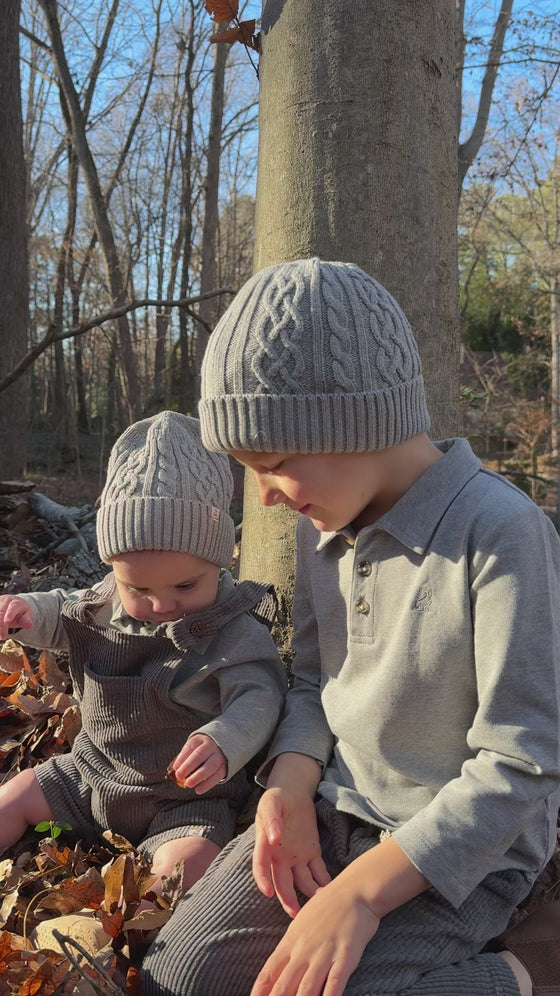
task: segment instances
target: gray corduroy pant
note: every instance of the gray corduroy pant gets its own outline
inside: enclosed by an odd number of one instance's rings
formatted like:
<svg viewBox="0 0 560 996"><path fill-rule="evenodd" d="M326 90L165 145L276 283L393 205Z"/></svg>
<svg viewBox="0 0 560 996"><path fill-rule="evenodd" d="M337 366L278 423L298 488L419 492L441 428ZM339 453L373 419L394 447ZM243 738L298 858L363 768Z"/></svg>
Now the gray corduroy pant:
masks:
<svg viewBox="0 0 560 996"><path fill-rule="evenodd" d="M413 996L520 996L512 971L497 954L480 953L489 939L504 930L513 911L529 891L531 882L521 872L510 870L489 875L457 910L434 890L424 893L385 917L346 987L345 996L375 996L403 993ZM182 900L169 922L164 926L144 960L142 984L144 996L249 996L255 977L291 922L276 899L264 898L255 887L250 870L254 836L253 828L227 846L195 888ZM317 809L323 856L332 876L338 874L346 864L378 842L369 829L350 820L324 800L318 800Z"/></svg>

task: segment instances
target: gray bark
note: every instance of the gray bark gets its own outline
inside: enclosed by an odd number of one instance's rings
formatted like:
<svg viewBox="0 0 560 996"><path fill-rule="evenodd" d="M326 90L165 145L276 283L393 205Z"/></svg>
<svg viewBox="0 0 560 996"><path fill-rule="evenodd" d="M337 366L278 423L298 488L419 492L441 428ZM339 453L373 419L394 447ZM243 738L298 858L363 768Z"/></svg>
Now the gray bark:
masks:
<svg viewBox="0 0 560 996"><path fill-rule="evenodd" d="M388 288L409 316L422 356L435 437L457 430L459 401L458 378L459 343L456 238L457 184L457 135L455 75L456 12L453 0L421 0L368 4L354 0L267 0L263 12L255 270L284 259L313 256L356 262ZM256 497L250 481L246 486L241 575L269 578L285 593L294 569L286 569L286 552L292 543L293 517L282 510L256 510Z"/></svg>
<svg viewBox="0 0 560 996"><path fill-rule="evenodd" d="M4 0L0 17L0 133L3 137L0 147L0 230L3 235L0 244L0 378L15 365L27 351L28 317L28 268L26 212L26 168L24 159L19 56L19 0ZM24 378L0 395L0 452L2 460L2 472L5 477L19 477L25 464L27 415L26 406L27 383Z"/></svg>
<svg viewBox="0 0 560 996"><path fill-rule="evenodd" d="M205 203L201 252L201 275L200 292L204 293L216 287L217 271L216 257L217 247L219 188L225 74L226 64L230 46L217 43L214 47L214 58L210 121L208 137L206 177L205 182ZM196 359L197 397L199 393L200 371L202 360L208 341L208 327L214 327L220 301L211 297L200 304L198 312L201 322L197 323L196 338Z"/></svg>
<svg viewBox="0 0 560 996"><path fill-rule="evenodd" d="M96 167L87 139L85 119L66 59L58 18L57 0L39 0L45 15L52 48L52 54L60 86L65 99L71 124L72 142L86 182L90 204L100 245L102 250L108 283L111 293L113 304L118 307L127 301L126 282L107 210L107 205L101 189ZM134 421L140 411L140 390L127 317L123 315L117 320L119 348L126 392L127 421Z"/></svg>

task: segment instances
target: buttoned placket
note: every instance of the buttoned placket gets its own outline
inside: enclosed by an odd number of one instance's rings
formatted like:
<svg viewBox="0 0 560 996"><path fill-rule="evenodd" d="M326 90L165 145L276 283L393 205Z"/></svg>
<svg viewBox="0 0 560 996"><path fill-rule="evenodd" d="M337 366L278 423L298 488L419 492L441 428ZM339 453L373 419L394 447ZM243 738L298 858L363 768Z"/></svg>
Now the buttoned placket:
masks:
<svg viewBox="0 0 560 996"><path fill-rule="evenodd" d="M372 557L372 548L374 541L374 536L370 531L365 537L357 536L353 552L352 587L351 614L351 627L352 635L359 638L371 639L373 630L373 599L377 570L377 566Z"/></svg>

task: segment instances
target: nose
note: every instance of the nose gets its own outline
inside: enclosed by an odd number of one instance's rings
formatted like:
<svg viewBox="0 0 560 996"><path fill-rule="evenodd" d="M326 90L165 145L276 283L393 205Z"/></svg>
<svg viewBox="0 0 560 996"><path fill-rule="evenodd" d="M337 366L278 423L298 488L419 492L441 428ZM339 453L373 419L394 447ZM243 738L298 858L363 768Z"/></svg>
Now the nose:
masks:
<svg viewBox="0 0 560 996"><path fill-rule="evenodd" d="M174 610L175 606L175 600L169 595L159 594L151 596L151 602L153 611L158 614L165 614Z"/></svg>
<svg viewBox="0 0 560 996"><path fill-rule="evenodd" d="M269 475L267 476L257 474L256 477L260 504L264 506L273 506L282 502L283 498L282 492L274 484Z"/></svg>

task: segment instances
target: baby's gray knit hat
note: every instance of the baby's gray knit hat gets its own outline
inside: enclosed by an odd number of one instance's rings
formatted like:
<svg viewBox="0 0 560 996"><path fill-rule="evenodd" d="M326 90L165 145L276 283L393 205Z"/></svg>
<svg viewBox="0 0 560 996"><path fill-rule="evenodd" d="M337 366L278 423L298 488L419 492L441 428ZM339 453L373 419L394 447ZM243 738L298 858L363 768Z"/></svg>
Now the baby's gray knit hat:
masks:
<svg viewBox="0 0 560 996"><path fill-rule="evenodd" d="M97 519L97 538L100 557L105 561L118 554L142 550L181 551L222 566L228 566L232 559L234 543L234 524L228 512L233 490L233 481L227 457L220 453L210 453L202 446L199 420L171 411L165 411L131 425L116 441L109 457L106 482L101 496Z"/></svg>
<svg viewBox="0 0 560 996"><path fill-rule="evenodd" d="M243 286L212 332L202 366L202 399L199 406L203 442L208 449L307 453L372 451L399 444L430 427L418 350L408 322L395 300L382 286L354 264L311 258L278 264L259 271Z"/></svg>

